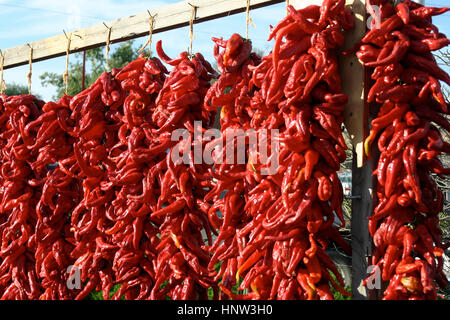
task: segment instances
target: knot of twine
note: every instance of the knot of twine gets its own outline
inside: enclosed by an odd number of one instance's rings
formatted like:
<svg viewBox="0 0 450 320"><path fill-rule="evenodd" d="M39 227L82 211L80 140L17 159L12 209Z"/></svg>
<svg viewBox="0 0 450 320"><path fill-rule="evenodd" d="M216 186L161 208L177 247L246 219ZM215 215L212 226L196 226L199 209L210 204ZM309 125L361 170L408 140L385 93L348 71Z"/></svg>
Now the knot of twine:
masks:
<svg viewBox="0 0 450 320"><path fill-rule="evenodd" d="M246 38L248 41L249 37L249 24L251 24L255 29L255 25L253 21L250 16L250 0L246 0Z"/></svg>
<svg viewBox="0 0 450 320"><path fill-rule="evenodd" d="M66 51L66 67L65 71L63 75L63 79L65 86L65 92L66 96L68 94L69 82L69 58L71 42L71 35L70 33L69 37L65 34L68 41Z"/></svg>
<svg viewBox="0 0 450 320"><path fill-rule="evenodd" d="M147 46L149 46L149 56L153 55L152 54L151 47L152 40L152 36L154 29L154 28L156 13L153 17L150 13L150 11L147 11L149 15L149 36L147 42L137 51L140 52L144 51Z"/></svg>
<svg viewBox="0 0 450 320"><path fill-rule="evenodd" d="M193 47L194 31L193 27L195 18L196 18L196 13L197 7L189 3L189 4L191 7L190 27L190 36L189 34L190 39L189 52L191 55L193 52Z"/></svg>
<svg viewBox="0 0 450 320"><path fill-rule="evenodd" d="M31 96L31 88L32 80L31 82L32 76L32 66L33 50L32 46L28 45L30 49L29 58L29 71L27 76L28 82L28 91Z"/></svg>
<svg viewBox="0 0 450 320"><path fill-rule="evenodd" d="M110 65L109 67L110 61L109 57L110 49L110 42L112 27L108 27L105 23L103 23L108 30L107 32L106 47L106 71L109 72L110 70Z"/></svg>

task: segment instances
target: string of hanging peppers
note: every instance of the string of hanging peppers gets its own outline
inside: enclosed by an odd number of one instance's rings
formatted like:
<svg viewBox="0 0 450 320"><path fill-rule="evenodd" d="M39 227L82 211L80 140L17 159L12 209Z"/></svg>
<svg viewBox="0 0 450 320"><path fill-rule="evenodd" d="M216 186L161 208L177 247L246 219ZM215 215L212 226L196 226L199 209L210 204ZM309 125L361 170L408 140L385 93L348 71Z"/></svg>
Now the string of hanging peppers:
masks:
<svg viewBox="0 0 450 320"><path fill-rule="evenodd" d="M200 53L183 52L173 59L165 54L161 41L156 44L157 57L143 54L123 68L104 73L87 89L72 97L65 95L57 102L44 102L31 95L9 97L0 94L0 299L85 299L92 291L102 291L104 299L209 299L315 299L333 299L332 290L348 295L340 272L325 250L333 242L350 254L351 248L338 231L345 223L342 210L343 190L337 174L348 149L342 134L343 110L349 99L342 91L338 60L345 33L354 27L353 17L343 0L325 0L321 6L313 5L297 10L287 5L288 15L270 30L269 40L275 40L271 53L261 58L252 51L252 42L235 33L228 40L213 38L218 74ZM366 143L367 152L375 140L380 152L377 170L377 205L368 224L375 247L372 263L381 269L382 279L389 282L383 299L436 299L436 284L447 284L442 270L444 246L437 216L442 208L443 197L430 174L448 175L449 171L437 158L450 150L437 127L449 130L450 125L443 115L449 112L438 81L450 82L448 75L438 67L431 53L449 44L448 39L432 24L431 17L448 10L424 7L408 0L394 7L389 0L371 1L380 7L382 27L371 30L363 39L356 54L367 68L374 68L368 102L380 107ZM196 131L206 135L212 128L218 111L220 115L220 137L198 139ZM232 146L237 159L243 151L243 161L229 162L226 153L214 147L218 145ZM212 163L195 162L197 150L212 150ZM269 146L265 155L252 138ZM181 140L173 139L174 131L186 133ZM236 147L244 138L243 150ZM113 286L120 288L110 297ZM185 161L177 161L177 152Z"/></svg>
<svg viewBox="0 0 450 320"><path fill-rule="evenodd" d="M443 289L448 283L443 271L443 251L448 245L443 244L438 215L443 210L443 194L432 177L432 173L442 176L450 173L450 169L444 168L439 156L450 152L449 144L443 140L441 130L449 131L450 125L444 115L449 113L448 104L444 99L439 81L450 84L450 78L438 65L431 52L447 46L450 42L432 23L432 16L442 14L450 9L426 7L408 0L394 6L391 1L379 0L370 2L380 7L381 25L366 34L357 53L358 57L371 72L372 84L368 93L367 103L375 103L378 111L365 144L366 152L369 156L372 143L376 142L375 148L379 153L376 170L376 206L369 222L369 230L374 242L374 251L370 262L380 271L382 280L389 282L383 293L384 300L406 299L437 299L436 283Z"/></svg>
<svg viewBox="0 0 450 320"><path fill-rule="evenodd" d="M344 6L344 1L325 1L323 7L312 5L300 11L288 6L288 15L272 29L269 40L276 39L271 54L260 59L253 55L247 60L252 44L235 33L229 40L215 39L215 55L221 76L208 93L205 102L208 107L221 107L221 127L224 134L231 128L253 129L260 141L268 130L278 129L280 145L279 166L274 174L264 175L261 170L271 164L261 164L261 153L248 147L247 165L217 165L214 177L219 181L205 199L214 203L209 214L212 224L221 230L212 248L213 256L210 267L218 261L223 261L218 276L223 276L222 291L232 299L333 299L329 283L337 290L347 295L342 278L333 262L324 252L330 241L335 241L350 253L350 247L342 238L335 223L335 214L344 225L341 206L343 198L342 187L337 175L340 165L346 158L346 146L341 130L342 114L347 98L342 92L338 70L337 49L344 41L343 31L353 28L353 18ZM240 281L239 290L250 290L249 294L237 295L230 289ZM216 218L218 209L223 215L222 219ZM335 282L329 271L336 275L339 283ZM227 192L223 198L219 198L222 192ZM276 139L269 134L267 140Z"/></svg>

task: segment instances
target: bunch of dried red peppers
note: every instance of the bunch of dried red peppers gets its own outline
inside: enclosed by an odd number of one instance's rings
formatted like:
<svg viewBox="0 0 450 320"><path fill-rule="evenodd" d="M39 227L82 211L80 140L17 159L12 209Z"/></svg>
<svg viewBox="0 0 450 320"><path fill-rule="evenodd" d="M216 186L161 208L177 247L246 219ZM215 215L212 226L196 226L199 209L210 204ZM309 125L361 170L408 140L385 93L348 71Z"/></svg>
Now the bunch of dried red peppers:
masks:
<svg viewBox="0 0 450 320"><path fill-rule="evenodd" d="M353 28L353 16L345 7L345 0L325 0L321 6L312 5L299 10L288 6L288 15L271 30L269 40L275 39L272 53L262 58L252 52L252 43L235 33L227 40L214 38L214 54L220 76L199 52L194 55L184 52L172 59L165 54L159 41L156 46L159 58L142 55L122 69L103 74L91 87L73 97L63 96L59 101L45 103L30 95L12 97L0 96L0 177L2 185L0 212L0 299L84 299L93 291L102 291L104 299L207 299L211 292L214 299L333 299L332 288L347 296L341 275L325 250L332 241L349 253L351 249L338 231L345 223L342 211L343 192L337 173L346 157L346 144L342 135L343 111L348 99L342 90L338 67L338 51L344 40L344 32ZM378 1L386 18L381 28L367 34L357 55L368 67L376 67L372 77L376 81L367 98L382 104L379 116L373 123L367 146L381 133L378 142L381 153L377 174L379 203L369 224L376 246L373 262L382 268L383 280L391 280L385 298L435 298L435 280L442 285L442 243L437 225L437 214L442 206L442 195L428 173L448 174L436 156L450 150L431 121L448 130L450 126L439 113L449 113L437 80L450 82L448 76L438 68L429 52L447 45L448 41L431 23L430 17L446 10L422 7L409 1L394 8L388 1ZM195 163L194 149L211 148L219 143L235 146L240 138L244 138L244 162L228 163L224 153L216 153L212 164ZM211 140L195 138L196 122L201 122L200 133L210 130L220 108L221 137ZM250 133L269 146L269 161L250 141ZM180 141L172 139L173 132L180 129L188 134ZM181 151L186 162L175 160L174 153ZM225 140L235 130L245 134ZM111 288L120 284L119 290L110 298ZM80 286L70 286L77 276ZM268 170L275 160L276 172ZM163 63L172 66L170 74Z"/></svg>
<svg viewBox="0 0 450 320"><path fill-rule="evenodd" d="M260 59L253 54L249 59L240 59L251 52L251 43L236 34L226 41L215 39L215 55L221 75L205 99L205 108L221 107L221 126L224 138L231 129L254 130L258 142L266 139L271 146L269 154L274 154L272 139L279 143L278 163L276 172L265 174L274 158L263 161L262 151L248 143L247 164L216 164L214 175L218 182L205 199L213 203L208 215L220 232L211 248L213 255L210 265L223 261L217 277L224 276L220 286L224 294L234 299L333 299L329 283L337 290L348 295L343 288L344 283L335 265L325 252L331 239L350 252L350 248L342 238L335 223L335 216L344 224L341 205L343 198L342 186L336 174L346 157L346 145L342 134L343 112L347 97L343 94L338 70L337 49L344 41L343 31L353 28L353 16L346 10L344 1L325 1L322 7L312 5L298 11L289 5L287 17L272 29L269 40L276 39L271 54ZM239 290L249 290L248 294L239 295L232 292L232 287L239 283ZM338 282L330 275L330 271L337 276ZM273 129L279 133L277 137L272 135ZM221 212L223 217L219 220L217 211Z"/></svg>
<svg viewBox="0 0 450 320"><path fill-rule="evenodd" d="M442 231L439 227L439 214L443 208L443 195L431 174L442 176L449 174L450 170L444 167L438 156L450 152L450 144L444 141L441 131L450 131L450 124L444 115L449 114L450 110L441 90L440 80L450 85L450 77L439 66L431 51L446 47L450 42L432 23L432 16L442 14L450 9L426 7L408 0L394 6L390 0L371 0L372 5L380 6L381 25L366 34L356 55L370 71L373 82L368 93L367 103L375 103L378 114L372 122L370 134L365 143L366 154L370 155L371 145L375 141L379 155L376 167L376 206L369 222L369 230L374 242L374 251L371 258L374 272L380 272L382 280L389 282L381 297L386 300L409 299L436 299L436 283L443 289L449 283L443 271L443 252L446 247L442 242Z"/></svg>

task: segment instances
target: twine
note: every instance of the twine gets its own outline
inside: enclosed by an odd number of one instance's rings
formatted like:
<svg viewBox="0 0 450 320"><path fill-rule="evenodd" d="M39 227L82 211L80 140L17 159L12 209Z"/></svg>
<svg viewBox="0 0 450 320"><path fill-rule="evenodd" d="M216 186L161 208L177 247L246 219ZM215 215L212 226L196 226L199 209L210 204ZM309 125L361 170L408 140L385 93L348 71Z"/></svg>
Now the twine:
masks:
<svg viewBox="0 0 450 320"><path fill-rule="evenodd" d="M29 71L27 76L28 82L28 91L31 96L31 88L32 80L31 82L32 74L32 64L33 50L32 46L28 45L30 49L29 60Z"/></svg>
<svg viewBox="0 0 450 320"><path fill-rule="evenodd" d="M65 86L65 94L68 95L69 81L69 58L71 42L71 35L70 33L69 38L65 32L64 33L68 41L66 51L66 67L65 72L63 75L63 79Z"/></svg>
<svg viewBox="0 0 450 320"><path fill-rule="evenodd" d="M108 30L107 34L106 45L106 71L108 72L110 71L110 67L109 65L110 61L109 57L110 49L110 40L112 27L108 27L105 23L103 23Z"/></svg>
<svg viewBox="0 0 450 320"><path fill-rule="evenodd" d="M152 36L154 29L155 19L156 13L153 17L150 13L150 11L147 11L150 17L149 18L149 37L147 41L147 42L137 51L140 52L144 51L147 46L149 46L149 55L150 57L152 53L151 50Z"/></svg>
<svg viewBox="0 0 450 320"><path fill-rule="evenodd" d="M191 5L191 10L190 27L190 38L189 53L192 54L193 50L194 28L193 30L194 21L196 16L196 11L197 7L189 3L190 7Z"/></svg>
<svg viewBox="0 0 450 320"><path fill-rule="evenodd" d="M255 25L252 20L250 16L250 0L246 0L246 34L246 38L248 41L249 37L249 24L251 24L255 29Z"/></svg>
<svg viewBox="0 0 450 320"><path fill-rule="evenodd" d="M85 89L85 84L86 62L86 50L84 50L83 53L82 71L81 88L83 92Z"/></svg>

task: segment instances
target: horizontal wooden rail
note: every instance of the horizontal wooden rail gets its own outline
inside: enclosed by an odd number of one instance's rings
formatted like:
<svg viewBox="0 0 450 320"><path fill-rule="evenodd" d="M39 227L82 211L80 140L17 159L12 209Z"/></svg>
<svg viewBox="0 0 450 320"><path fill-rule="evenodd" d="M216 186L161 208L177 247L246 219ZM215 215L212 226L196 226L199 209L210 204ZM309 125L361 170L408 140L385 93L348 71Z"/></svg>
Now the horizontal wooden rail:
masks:
<svg viewBox="0 0 450 320"><path fill-rule="evenodd" d="M145 36L149 31L149 13L155 17L154 34L182 27L189 25L191 14L191 5L196 6L196 15L194 23L199 23L246 11L247 4L246 0L192 0L177 3L116 20L99 24L71 32L71 41L70 52L73 53L106 45L108 27L111 27L111 43L116 43ZM30 53L30 47L33 48L32 62L36 62L65 55L67 47L67 34L62 34L15 47L1 50L5 57L4 70L29 63ZM250 0L250 8L254 9L284 2L284 0Z"/></svg>

